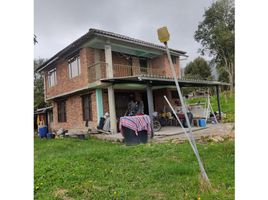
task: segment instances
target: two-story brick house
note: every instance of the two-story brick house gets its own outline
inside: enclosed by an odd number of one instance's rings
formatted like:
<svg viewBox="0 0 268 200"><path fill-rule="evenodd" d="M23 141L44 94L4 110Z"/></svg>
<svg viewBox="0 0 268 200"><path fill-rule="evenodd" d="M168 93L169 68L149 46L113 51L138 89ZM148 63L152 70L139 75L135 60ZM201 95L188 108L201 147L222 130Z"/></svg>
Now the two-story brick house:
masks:
<svg viewBox="0 0 268 200"><path fill-rule="evenodd" d="M163 46L158 45L121 35L105 31L94 29L90 29L87 33L56 54L36 70L44 74L45 97L46 101L51 101L53 108L53 129L65 128L70 130L86 130L85 123L89 121L89 127L96 127L99 119L106 112L110 113L111 121L111 131L116 133L117 129L116 119L124 115L127 108L128 98L130 94L139 95L145 103L145 113L152 115L153 111L162 111L168 107L163 97L165 94L172 103L177 99L174 87L174 83L171 78L171 74L165 49ZM221 83L213 81L195 81L180 79L180 57L187 57L186 52L178 50L170 49L175 69L181 86L214 86L218 87Z"/></svg>

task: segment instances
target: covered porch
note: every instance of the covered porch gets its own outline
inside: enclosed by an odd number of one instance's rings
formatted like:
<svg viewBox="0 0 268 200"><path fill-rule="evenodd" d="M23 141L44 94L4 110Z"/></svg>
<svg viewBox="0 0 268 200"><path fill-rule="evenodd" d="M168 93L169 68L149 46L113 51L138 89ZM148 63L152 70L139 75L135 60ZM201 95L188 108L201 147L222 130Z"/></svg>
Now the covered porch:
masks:
<svg viewBox="0 0 268 200"><path fill-rule="evenodd" d="M163 96L166 95L171 100L170 94L163 92L164 91L168 91L170 87L172 90L176 91L175 85L173 79L168 77L158 76L154 76L142 75L140 76L118 77L105 79L101 79L101 82L108 84L113 86L114 90L115 101L113 105L109 103L109 106L114 106L115 113L115 117L118 119L120 116L124 116L124 112L128 102L127 94L132 93L140 93L143 101L145 105L145 114L148 114L153 121L153 111L159 111L159 106L163 106L165 103ZM221 119L220 91L220 86L223 85L228 85L228 84L215 81L194 80L184 79L179 79L179 83L181 87L211 87L216 89L218 108L219 114ZM119 131L117 129L116 133Z"/></svg>
<svg viewBox="0 0 268 200"><path fill-rule="evenodd" d="M174 88L176 91L174 80L170 77L161 76L153 75L140 75L140 76L118 77L105 79L101 79L101 82L113 84L114 88L115 88L121 89L119 88L131 90L132 89L143 89L145 90L147 95L149 115L151 116L154 111L154 104L153 91L158 90L156 89ZM206 87L215 88L216 92L218 108L219 114L221 114L220 93L220 86L229 85L228 83L224 83L216 81L197 80L193 79L178 79L178 80L180 87Z"/></svg>

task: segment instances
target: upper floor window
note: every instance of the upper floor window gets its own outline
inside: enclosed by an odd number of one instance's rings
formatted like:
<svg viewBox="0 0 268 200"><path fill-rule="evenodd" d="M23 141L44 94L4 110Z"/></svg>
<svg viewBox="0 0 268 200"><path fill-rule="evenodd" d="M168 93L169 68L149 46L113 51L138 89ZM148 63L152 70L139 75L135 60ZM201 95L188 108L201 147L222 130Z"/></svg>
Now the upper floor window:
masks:
<svg viewBox="0 0 268 200"><path fill-rule="evenodd" d="M147 68L147 59L145 58L140 58L139 61L141 69L142 68Z"/></svg>
<svg viewBox="0 0 268 200"><path fill-rule="evenodd" d="M126 60L128 60L128 66L132 66L133 64L133 62L132 57L130 57Z"/></svg>
<svg viewBox="0 0 268 200"><path fill-rule="evenodd" d="M57 84L56 72L56 68L53 69L48 72L48 86L51 87Z"/></svg>
<svg viewBox="0 0 268 200"><path fill-rule="evenodd" d="M81 71L80 64L80 60L79 56L77 57L75 57L69 60L68 63L69 78L72 78L77 76L80 75Z"/></svg>
<svg viewBox="0 0 268 200"><path fill-rule="evenodd" d="M172 62L174 64L176 64L177 63L176 58L176 56L171 56Z"/></svg>

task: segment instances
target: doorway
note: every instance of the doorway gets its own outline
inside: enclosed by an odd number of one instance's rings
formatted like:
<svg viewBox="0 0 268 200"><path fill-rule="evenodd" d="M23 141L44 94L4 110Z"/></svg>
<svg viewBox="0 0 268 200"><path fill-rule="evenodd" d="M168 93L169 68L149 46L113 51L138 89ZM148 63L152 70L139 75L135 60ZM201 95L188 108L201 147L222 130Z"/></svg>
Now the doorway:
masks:
<svg viewBox="0 0 268 200"><path fill-rule="evenodd" d="M134 97L139 94L143 102L144 106L144 114L149 114L148 108L148 104L147 95L145 91L135 91L131 92L123 91L115 91L115 103L116 113L116 117L119 118L125 115L126 112L128 108L128 104L130 101L130 95L134 95Z"/></svg>

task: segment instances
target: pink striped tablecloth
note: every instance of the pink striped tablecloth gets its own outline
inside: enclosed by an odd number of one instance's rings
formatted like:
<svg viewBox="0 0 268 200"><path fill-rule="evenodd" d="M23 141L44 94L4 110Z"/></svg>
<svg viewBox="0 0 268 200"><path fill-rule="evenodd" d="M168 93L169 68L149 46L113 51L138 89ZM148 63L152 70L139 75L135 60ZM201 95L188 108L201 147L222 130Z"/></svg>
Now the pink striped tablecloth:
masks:
<svg viewBox="0 0 268 200"><path fill-rule="evenodd" d="M123 135L122 130L122 126L126 127L134 131L135 131L136 135L138 135L138 132L141 131L146 130L148 134L151 134L151 124L150 117L147 115L139 115L135 116L128 116L120 117L120 121L119 126L120 131Z"/></svg>

